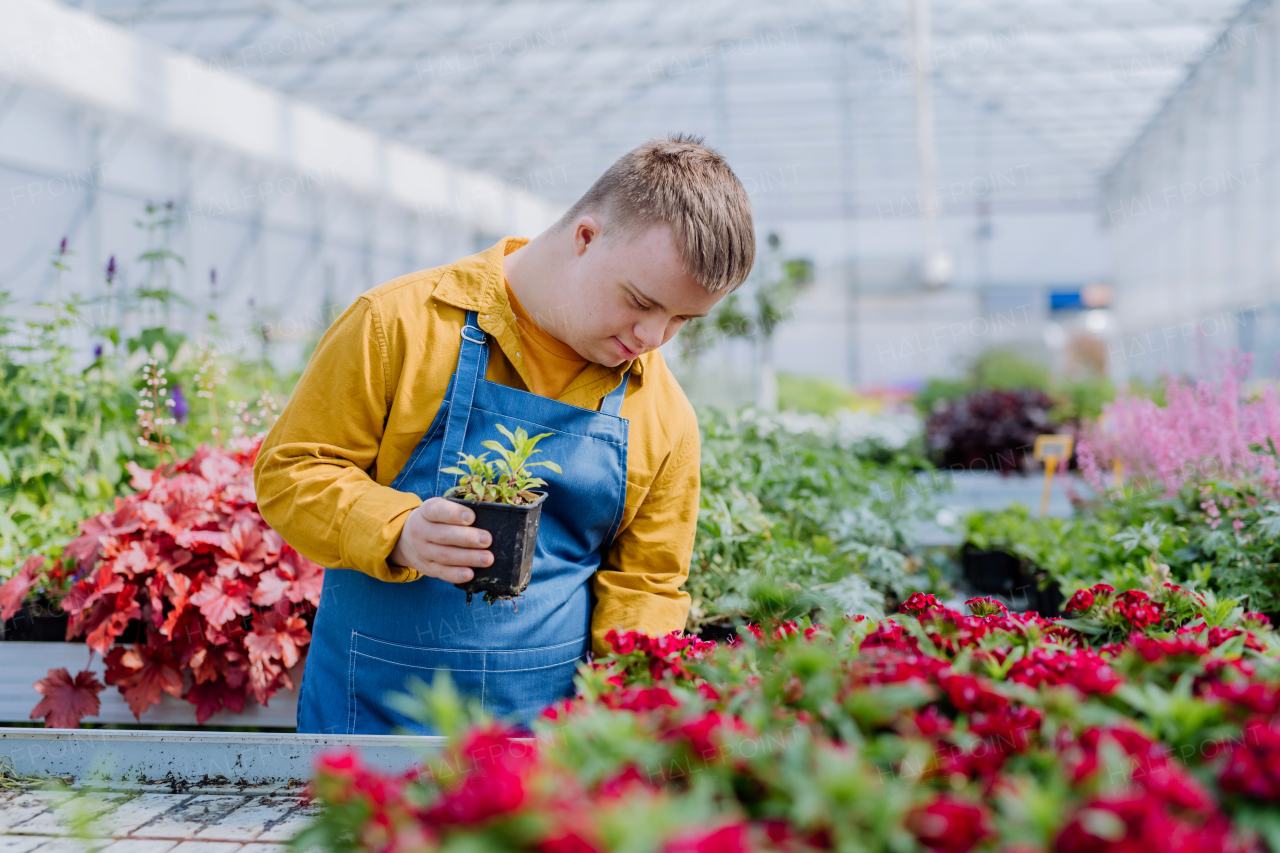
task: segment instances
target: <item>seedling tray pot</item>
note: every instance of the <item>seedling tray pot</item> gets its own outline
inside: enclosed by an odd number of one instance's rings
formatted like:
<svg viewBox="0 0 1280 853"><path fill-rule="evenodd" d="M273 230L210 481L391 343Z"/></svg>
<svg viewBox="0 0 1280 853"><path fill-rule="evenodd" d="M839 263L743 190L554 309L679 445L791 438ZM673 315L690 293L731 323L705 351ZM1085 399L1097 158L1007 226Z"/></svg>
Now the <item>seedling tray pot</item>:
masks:
<svg viewBox="0 0 1280 853"><path fill-rule="evenodd" d="M473 580L455 586L468 594L468 604L473 594L484 593L503 598L513 597L522 593L529 585L542 505L547 495L543 492L532 503L519 506L454 498L447 499L471 508L476 513L473 526L490 531L492 538L491 551L495 559L489 567L475 567Z"/></svg>
<svg viewBox="0 0 1280 853"><path fill-rule="evenodd" d="M69 616L59 608L55 610L49 599L42 595L35 599L24 602L18 612L0 628L0 640L8 641L65 642Z"/></svg>

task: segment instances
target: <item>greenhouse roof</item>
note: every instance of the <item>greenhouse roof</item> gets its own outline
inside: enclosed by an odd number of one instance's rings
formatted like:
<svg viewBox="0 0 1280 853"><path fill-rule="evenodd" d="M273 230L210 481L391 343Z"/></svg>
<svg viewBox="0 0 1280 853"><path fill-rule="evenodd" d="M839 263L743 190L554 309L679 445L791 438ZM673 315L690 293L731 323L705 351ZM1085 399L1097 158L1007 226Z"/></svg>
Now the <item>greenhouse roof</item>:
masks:
<svg viewBox="0 0 1280 853"><path fill-rule="evenodd" d="M388 136L564 203L572 201L618 154L646 138L678 130L699 133L728 154L765 217L793 219L884 215L885 205L915 191L914 112L910 0L679 3L668 0L440 0L433 2L347 0L83 0L97 14L207 62L303 99ZM996 176L1006 189L996 203L1014 211L1082 209L1096 205L1098 181L1201 58L1228 48L1216 40L1245 4L1237 0L932 0L932 60L940 186Z"/></svg>

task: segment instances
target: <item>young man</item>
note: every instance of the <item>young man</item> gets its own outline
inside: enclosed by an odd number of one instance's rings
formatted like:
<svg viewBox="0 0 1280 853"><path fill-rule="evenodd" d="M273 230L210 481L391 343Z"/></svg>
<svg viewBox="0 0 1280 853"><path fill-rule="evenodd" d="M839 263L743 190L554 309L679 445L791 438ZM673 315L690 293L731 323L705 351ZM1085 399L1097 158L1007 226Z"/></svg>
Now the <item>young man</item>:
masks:
<svg viewBox="0 0 1280 853"><path fill-rule="evenodd" d="M438 670L447 670L462 694L477 697L492 714L527 723L551 703L573 694L573 673L589 649L605 652L604 634L615 627L659 635L683 628L690 599L680 588L688 576L699 498L699 436L694 412L658 351L689 319L704 315L747 277L755 256L750 200L723 158L692 137L678 136L640 146L619 159L557 223L531 241L507 237L489 250L447 266L406 275L363 294L323 337L288 404L262 445L254 476L261 515L299 552L328 567L302 683L297 730L315 733L389 733L398 727L427 732L386 702L414 676L430 684ZM440 471L457 463L459 452L479 454L500 425L551 435L540 442L538 458L558 462L563 474L538 469L547 483L530 586L514 605L473 603L455 586L492 561L489 533L471 526L473 512L440 497L457 479Z"/></svg>

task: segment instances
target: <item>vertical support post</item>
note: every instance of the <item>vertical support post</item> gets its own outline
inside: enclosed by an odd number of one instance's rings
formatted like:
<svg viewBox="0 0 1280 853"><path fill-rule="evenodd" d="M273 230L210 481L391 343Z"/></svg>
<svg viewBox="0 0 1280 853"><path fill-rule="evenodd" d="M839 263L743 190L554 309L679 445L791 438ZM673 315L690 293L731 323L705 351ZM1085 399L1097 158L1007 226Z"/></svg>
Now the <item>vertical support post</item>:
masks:
<svg viewBox="0 0 1280 853"><path fill-rule="evenodd" d="M932 92L932 67L930 63L930 11L929 0L910 0L911 8L915 96L915 142L924 248L923 267L923 279L926 286L937 287L945 282L946 272L939 245L937 220L940 204L934 193L937 171Z"/></svg>
<svg viewBox="0 0 1280 853"><path fill-rule="evenodd" d="M850 63L851 41L847 35L841 35L837 41L839 56L837 65L840 112L840 135L839 146L841 162L842 285L846 333L846 372L849 384L856 389L861 383L859 311L859 285L857 273L856 218L856 153L855 149L852 80L853 73Z"/></svg>

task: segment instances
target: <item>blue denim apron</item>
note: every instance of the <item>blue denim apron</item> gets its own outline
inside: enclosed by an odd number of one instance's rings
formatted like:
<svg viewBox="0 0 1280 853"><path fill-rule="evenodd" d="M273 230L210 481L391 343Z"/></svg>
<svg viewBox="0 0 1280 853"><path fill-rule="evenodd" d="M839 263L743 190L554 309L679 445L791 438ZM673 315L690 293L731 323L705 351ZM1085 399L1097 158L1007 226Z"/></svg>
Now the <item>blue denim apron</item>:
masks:
<svg viewBox="0 0 1280 853"><path fill-rule="evenodd" d="M629 373L595 412L485 380L489 348L474 312L467 313L458 362L437 416L390 487L428 498L441 495L457 481L439 469L456 463L459 451L480 455L484 439L503 440L496 426L523 427L531 436L546 432L535 458L559 462L563 474L537 469L547 482L530 585L518 599L486 605L479 595L468 606L465 593L443 580L425 577L409 583L388 583L352 569L327 569L301 686L297 731L306 733L388 734L399 728L422 734L435 733L386 705L385 698L415 677L430 685L437 671L447 670L461 694L478 699L494 716L526 725L547 706L574 693L573 677L590 646L592 599L589 581L618 530L625 504L628 421L619 416Z"/></svg>

